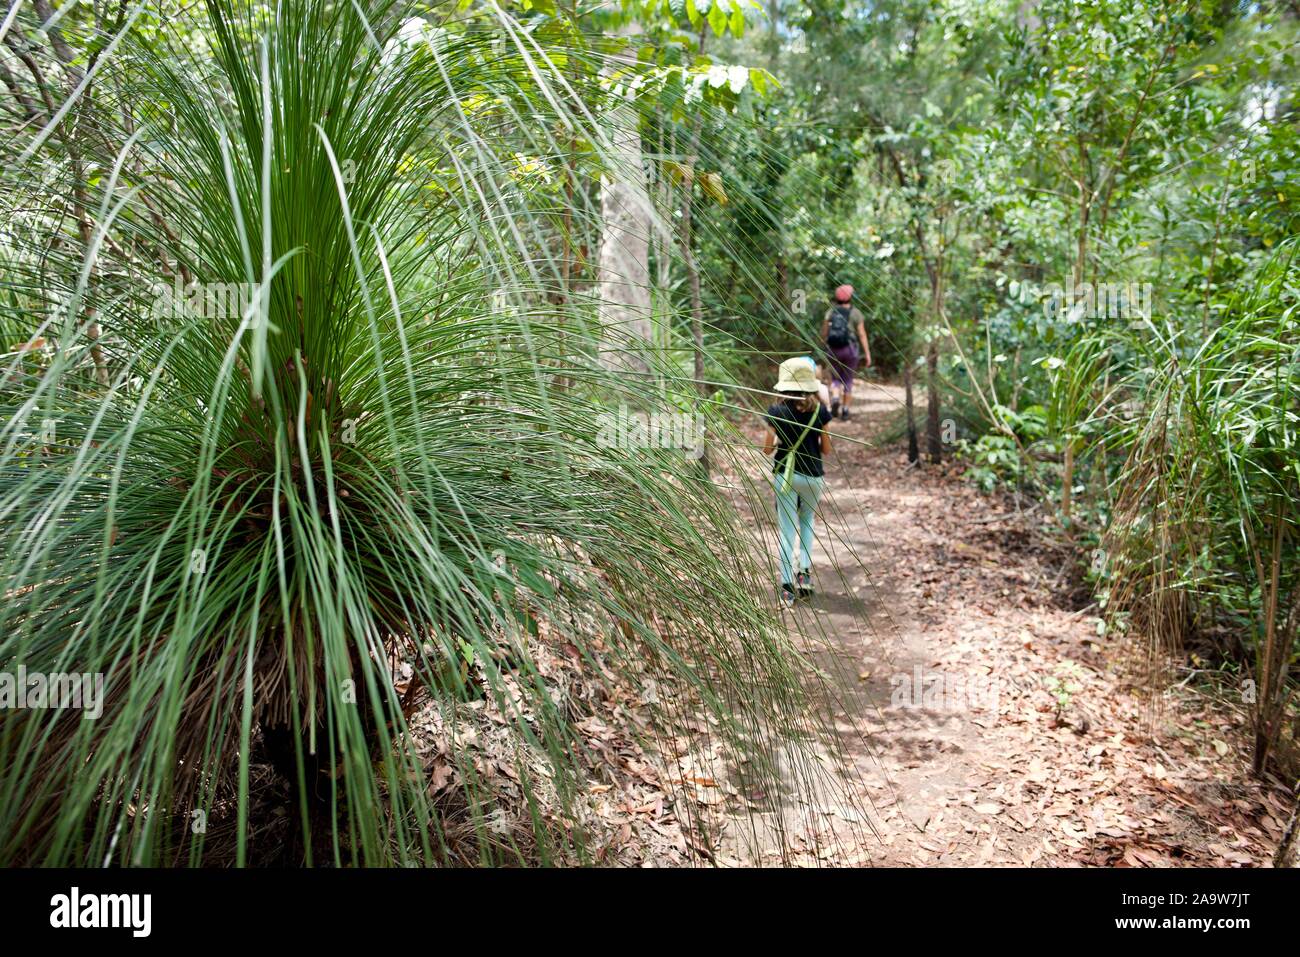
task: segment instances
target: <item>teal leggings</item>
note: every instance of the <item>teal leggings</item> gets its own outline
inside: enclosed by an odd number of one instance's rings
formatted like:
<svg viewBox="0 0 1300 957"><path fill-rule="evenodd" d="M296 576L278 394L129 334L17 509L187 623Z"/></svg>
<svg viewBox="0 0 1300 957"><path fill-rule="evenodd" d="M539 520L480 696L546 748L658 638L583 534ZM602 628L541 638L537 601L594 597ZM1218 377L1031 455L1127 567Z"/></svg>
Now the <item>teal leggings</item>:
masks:
<svg viewBox="0 0 1300 957"><path fill-rule="evenodd" d="M813 525L816 507L824 489L824 478L809 476L796 472L791 472L788 483L783 473L773 475L776 499L781 578L783 584L793 584L793 556L797 523L802 569L810 569L814 535Z"/></svg>

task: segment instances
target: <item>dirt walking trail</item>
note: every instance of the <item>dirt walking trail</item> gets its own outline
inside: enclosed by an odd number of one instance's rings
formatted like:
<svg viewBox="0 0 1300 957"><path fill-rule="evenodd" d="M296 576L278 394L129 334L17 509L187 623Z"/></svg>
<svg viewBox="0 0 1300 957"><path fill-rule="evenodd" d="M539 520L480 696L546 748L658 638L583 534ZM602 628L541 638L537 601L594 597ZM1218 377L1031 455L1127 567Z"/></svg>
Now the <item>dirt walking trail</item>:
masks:
<svg viewBox="0 0 1300 957"><path fill-rule="evenodd" d="M960 479L960 466L908 468L904 445L882 439L902 410L902 388L863 381L858 387L852 419L830 426L839 441L830 460L814 565L816 596L783 615L826 677L829 715L847 756L852 804L832 795L815 796L785 811L787 832L781 839L736 837L729 856L738 863L789 862L828 865L936 865L1251 866L1268 862L1290 808L1281 784L1251 780L1239 703L1186 683L1154 698L1134 679L1121 643L1101 635L1094 608L1077 609L1065 550L1045 544L1043 508L1017 510L1012 500L984 495Z"/></svg>

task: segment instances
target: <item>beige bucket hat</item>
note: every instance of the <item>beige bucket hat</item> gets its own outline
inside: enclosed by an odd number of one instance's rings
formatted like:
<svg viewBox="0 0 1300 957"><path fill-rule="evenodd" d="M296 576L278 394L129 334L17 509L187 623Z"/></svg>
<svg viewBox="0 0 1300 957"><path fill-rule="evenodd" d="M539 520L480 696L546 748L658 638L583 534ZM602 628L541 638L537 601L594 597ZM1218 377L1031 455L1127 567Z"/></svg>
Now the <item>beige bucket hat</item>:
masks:
<svg viewBox="0 0 1300 957"><path fill-rule="evenodd" d="M792 393L815 393L819 391L820 384L816 378L812 366L805 357L796 357L782 362L779 368L779 377L774 391Z"/></svg>

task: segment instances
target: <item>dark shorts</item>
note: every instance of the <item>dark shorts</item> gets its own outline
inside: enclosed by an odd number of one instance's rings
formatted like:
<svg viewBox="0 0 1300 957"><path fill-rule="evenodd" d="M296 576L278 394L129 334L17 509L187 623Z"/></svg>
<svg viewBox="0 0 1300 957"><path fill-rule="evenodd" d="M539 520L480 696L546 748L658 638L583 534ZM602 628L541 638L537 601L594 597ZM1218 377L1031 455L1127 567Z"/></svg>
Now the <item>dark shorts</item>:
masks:
<svg viewBox="0 0 1300 957"><path fill-rule="evenodd" d="M840 383L846 393L851 392L853 381L859 358L857 343L851 342L844 346L829 348L830 365L836 381Z"/></svg>

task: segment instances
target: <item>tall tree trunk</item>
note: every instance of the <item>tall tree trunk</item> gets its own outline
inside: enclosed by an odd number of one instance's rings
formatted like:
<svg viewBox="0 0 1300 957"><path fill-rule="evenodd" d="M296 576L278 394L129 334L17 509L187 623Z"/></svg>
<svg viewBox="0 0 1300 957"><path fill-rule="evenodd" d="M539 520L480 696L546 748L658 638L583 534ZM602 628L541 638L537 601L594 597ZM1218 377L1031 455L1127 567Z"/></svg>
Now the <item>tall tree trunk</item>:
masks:
<svg viewBox="0 0 1300 957"><path fill-rule="evenodd" d="M92 120L92 84L87 84L76 107L59 126L57 134L67 153L71 165L73 211L83 252L89 256L94 230L89 215L90 202L87 192L86 166L77 140ZM34 0L32 7L45 25L44 32L67 77L67 92L69 96L77 89L85 77L85 68L78 63L80 54L69 46L55 22L56 18L48 0ZM102 331L94 307L96 274L92 264L81 317L77 318L77 326L90 343L89 353L93 363L97 383L103 387L109 384L107 361L101 342ZM38 46L23 33L22 28L15 23L6 39L9 46L32 75L48 115L47 122L53 122L57 112L50 84L31 51ZM35 103L15 85L12 89L25 110L34 112Z"/></svg>
<svg viewBox="0 0 1300 957"><path fill-rule="evenodd" d="M933 325L927 346L926 360L927 368L927 443L930 462L936 465L942 462L942 441L940 421L940 403L938 363L939 355L938 331L943 318L943 281L942 246L935 267L930 273L931 283L931 310Z"/></svg>
<svg viewBox="0 0 1300 957"><path fill-rule="evenodd" d="M1079 193L1079 204L1075 262L1073 266L1073 279L1076 290L1085 279L1088 253L1088 235L1091 212L1092 197L1088 187L1084 181L1078 185Z"/></svg>
<svg viewBox="0 0 1300 957"><path fill-rule="evenodd" d="M927 348L927 444L931 464L940 464L942 460L942 444L940 422L940 402L938 382L938 340L932 337Z"/></svg>
<svg viewBox="0 0 1300 957"><path fill-rule="evenodd" d="M703 311L699 273L691 247L691 226L692 204L689 189L683 201L681 226L683 252L691 303L693 351L693 372L697 387L702 395L706 394L703 342Z"/></svg>
<svg viewBox="0 0 1300 957"><path fill-rule="evenodd" d="M685 172L680 213L680 242L691 302L691 323L693 346L693 376L702 400L707 396L707 387L704 380L703 313L700 279L692 248L693 236L692 224L694 179L700 138L700 128L698 120L693 129L689 155L684 165ZM707 446L702 450L699 462L700 467L705 476L710 472Z"/></svg>
<svg viewBox="0 0 1300 957"><path fill-rule="evenodd" d="M918 463L920 459L918 437L913 398L912 369L913 358L909 347L904 353L903 362L903 371L905 394L906 420L908 439L908 461L912 464Z"/></svg>
<svg viewBox="0 0 1300 957"><path fill-rule="evenodd" d="M562 254L560 264L559 288L554 298L555 304L567 304L571 297L571 287L574 275L573 211L577 176L577 135L569 129L566 139L566 151L564 171L564 186L565 202L562 217ZM573 60L568 61L565 72L571 85L577 80ZM577 22L577 0L573 1L565 11L572 22Z"/></svg>
<svg viewBox="0 0 1300 957"><path fill-rule="evenodd" d="M1078 229L1076 243L1076 257L1073 269L1073 284L1076 296L1086 274L1088 247L1088 233L1091 210L1092 196L1082 180L1078 187L1080 192ZM1062 522L1068 530L1071 522L1072 510L1072 489L1074 481L1074 445L1072 437L1067 434L1063 458L1061 502L1060 506ZM1072 309L1076 303L1068 302L1065 308Z"/></svg>
<svg viewBox="0 0 1300 957"><path fill-rule="evenodd" d="M672 309L671 280L673 258L677 240L671 223L664 219L656 221L655 238L655 255L657 270L655 294L656 298L656 315L664 317L661 326L662 336L659 342L660 348L667 348L671 341L671 323ZM657 175L655 179L656 209L665 211L673 208L674 194L671 177L667 175ZM662 159L669 156L675 156L677 147L675 130L669 131L669 139L665 141L665 130L661 127L659 131L658 156Z"/></svg>
<svg viewBox="0 0 1300 957"><path fill-rule="evenodd" d="M561 223L562 241L562 252L559 267L559 287L554 296L556 304L566 304L570 297L570 288L573 272L573 220L572 213L575 195L576 159L574 137L570 134L564 173L564 184L565 204Z"/></svg>
<svg viewBox="0 0 1300 957"><path fill-rule="evenodd" d="M652 344L651 282L649 268L649 245L653 216L644 173L638 113L629 98L612 106L610 169L601 177L601 233L598 257L599 281L598 313L602 331L601 360L608 367L647 375L650 368L647 356Z"/></svg>

